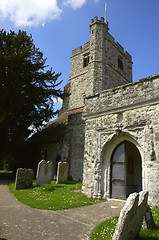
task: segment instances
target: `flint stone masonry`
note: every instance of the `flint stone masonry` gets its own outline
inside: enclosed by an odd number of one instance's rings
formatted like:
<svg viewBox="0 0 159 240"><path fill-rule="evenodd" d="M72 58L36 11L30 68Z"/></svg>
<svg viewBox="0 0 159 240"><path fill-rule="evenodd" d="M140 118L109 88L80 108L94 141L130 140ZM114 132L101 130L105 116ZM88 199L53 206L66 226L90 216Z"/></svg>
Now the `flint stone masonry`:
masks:
<svg viewBox="0 0 159 240"><path fill-rule="evenodd" d="M144 79L133 84L129 84L122 87L118 87L112 90L108 90L103 92L98 95L95 95L86 99L86 104L84 109L85 129L84 171L83 178L83 191L88 197L103 198L110 197L111 179L110 180L111 170L110 165L111 161L111 157L116 146L117 146L124 141L130 141L135 145L141 155L142 169L142 190L149 191L149 197L148 201L151 206L159 206L159 186L158 182L159 176L159 114L159 73L157 75Z"/></svg>
<svg viewBox="0 0 159 240"><path fill-rule="evenodd" d="M95 116L100 114L103 115L110 112L110 113L115 112L121 112L125 111L125 108L130 109L134 109L138 107L154 104L159 101L159 74L157 74L150 77L143 79L140 80L130 84L124 85L122 87L118 87L110 90L106 90L98 94L88 97L85 99L86 103L85 111L87 116L92 115L90 116Z"/></svg>
<svg viewBox="0 0 159 240"><path fill-rule="evenodd" d="M45 160L41 160L38 165L36 179L36 186L39 186L43 184L51 184L51 180L53 179L53 163L50 161L46 162Z"/></svg>
<svg viewBox="0 0 159 240"><path fill-rule="evenodd" d="M58 163L57 178L57 182L56 180L57 184L66 182L68 177L68 163L66 162L60 162Z"/></svg>
<svg viewBox="0 0 159 240"><path fill-rule="evenodd" d="M90 28L90 41L85 44L83 48L81 46L77 48L72 51L70 72L69 85L69 94L70 92L68 107L69 109L74 108L80 107L84 105L84 96L88 97L89 96L100 91L111 88L126 84L132 82L132 59L130 55L123 49L119 43L115 41L108 31L108 23L103 22L103 18L99 19L95 18L91 23ZM84 57L89 55L89 61L88 65L84 67ZM118 65L118 58L122 59L123 64L124 66L122 70ZM65 100L64 103L65 106Z"/></svg>
<svg viewBox="0 0 159 240"><path fill-rule="evenodd" d="M138 236L142 225L146 210L147 207L148 193L147 191L143 191L139 193L134 193L129 196L126 203L124 207L121 211L117 225L112 240L133 240L137 239Z"/></svg>
<svg viewBox="0 0 159 240"><path fill-rule="evenodd" d="M77 113L73 111L68 117L68 122L67 131L64 136L62 140L63 141L44 144L43 143L42 150L43 152L47 151L47 160L52 161L54 165L54 171L53 176L57 176L57 170L58 162L60 161L69 163L69 176L70 174L74 181L82 181L83 177L83 169L84 147L84 139L85 135L84 128L84 122L82 118L82 112L83 108L79 108Z"/></svg>
<svg viewBox="0 0 159 240"><path fill-rule="evenodd" d="M20 168L18 168L16 173L15 186L15 190L20 189L25 189L32 188L32 184L34 175L34 173L32 169Z"/></svg>
<svg viewBox="0 0 159 240"><path fill-rule="evenodd" d="M44 142L45 131L41 130L41 140L39 146L35 140L35 145L47 152L47 159L53 162L56 167L53 169L56 176L57 162L61 161L69 163L69 175L75 180L83 180L83 184L82 191L89 197L104 199L114 197L122 198L126 199L130 193L138 192L142 190L149 191L149 197L148 201L151 206L159 206L159 186L158 182L159 176L159 73L132 83L132 56L117 42L116 42L109 32L108 23L102 18L95 17L91 22L90 27L90 38L88 42L72 51L70 71L70 76L67 84L64 89L67 94L63 100L63 104L57 119L47 126L48 131ZM123 144L125 146L123 154L125 169L120 165L120 172L112 167L112 158L118 147ZM121 181L115 182L112 176L113 172L117 172ZM124 175L126 184L122 184Z"/></svg>

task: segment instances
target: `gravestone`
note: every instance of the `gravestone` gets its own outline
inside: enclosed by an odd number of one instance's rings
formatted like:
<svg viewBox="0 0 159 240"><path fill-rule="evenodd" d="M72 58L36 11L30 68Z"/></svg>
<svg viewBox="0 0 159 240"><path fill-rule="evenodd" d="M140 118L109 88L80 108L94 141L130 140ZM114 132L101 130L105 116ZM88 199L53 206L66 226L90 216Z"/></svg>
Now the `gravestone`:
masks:
<svg viewBox="0 0 159 240"><path fill-rule="evenodd" d="M144 228L149 229L153 229L155 227L155 223L152 215L152 212L149 206L147 206L145 214L145 221Z"/></svg>
<svg viewBox="0 0 159 240"><path fill-rule="evenodd" d="M50 161L46 162L45 160L41 160L38 165L36 177L36 186L39 186L43 184L51 184L51 181L53 177L53 163Z"/></svg>
<svg viewBox="0 0 159 240"><path fill-rule="evenodd" d="M56 183L58 184L59 183L63 183L67 181L68 175L68 163L66 162L59 162L58 164L57 175L57 179Z"/></svg>
<svg viewBox="0 0 159 240"><path fill-rule="evenodd" d="M23 189L32 188L32 184L34 175L34 173L32 169L20 168L18 168L16 174L15 186L15 190L19 189Z"/></svg>
<svg viewBox="0 0 159 240"><path fill-rule="evenodd" d="M132 240L137 239L142 225L144 216L145 216L147 205L148 196L148 192L146 191L141 191L140 193L136 193L130 194L123 209L121 211L117 225L112 239L115 240Z"/></svg>

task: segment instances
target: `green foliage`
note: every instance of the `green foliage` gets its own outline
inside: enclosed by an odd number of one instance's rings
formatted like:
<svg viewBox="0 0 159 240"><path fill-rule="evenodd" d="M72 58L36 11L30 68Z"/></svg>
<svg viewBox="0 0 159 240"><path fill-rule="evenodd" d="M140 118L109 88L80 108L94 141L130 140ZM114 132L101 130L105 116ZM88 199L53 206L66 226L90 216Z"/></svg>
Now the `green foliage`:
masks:
<svg viewBox="0 0 159 240"><path fill-rule="evenodd" d="M0 148L3 152L0 157L5 156L7 154L12 156L13 152L20 147L33 130L33 127L37 129L42 126L44 121L48 122L50 118L55 115L52 98L57 97L63 97L63 93L59 88L60 82L57 81L60 74L55 74L55 72L46 65L46 59L43 58L43 53L35 46L31 35L27 35L26 31L20 31L16 33L12 31L8 33L2 29L0 32L0 106ZM28 127L32 126L32 128Z"/></svg>
<svg viewBox="0 0 159 240"><path fill-rule="evenodd" d="M91 234L90 240L100 240L104 239L111 240L114 233L115 229L118 219L118 217L114 217L100 224L95 228L93 230ZM157 209L153 209L152 211L155 223L155 228L149 230L141 229L138 240L139 239L144 240L159 240L159 208L155 208Z"/></svg>
<svg viewBox="0 0 159 240"><path fill-rule="evenodd" d="M91 234L90 240L101 240L103 239L112 240L112 237L118 220L118 217L114 217L110 219L98 225L98 226L94 228Z"/></svg>
<svg viewBox="0 0 159 240"><path fill-rule="evenodd" d="M57 185L55 181L51 181L53 182L50 184L41 185L40 187L35 187L35 185L32 189L18 190L14 191L14 183L10 183L9 185L11 192L13 192L16 198L23 203L30 206L34 208L42 209L55 210L65 209L95 204L98 201L91 199L87 198L84 194L82 194L80 190L81 190L82 184L81 182L77 182L69 181L65 184L58 184Z"/></svg>

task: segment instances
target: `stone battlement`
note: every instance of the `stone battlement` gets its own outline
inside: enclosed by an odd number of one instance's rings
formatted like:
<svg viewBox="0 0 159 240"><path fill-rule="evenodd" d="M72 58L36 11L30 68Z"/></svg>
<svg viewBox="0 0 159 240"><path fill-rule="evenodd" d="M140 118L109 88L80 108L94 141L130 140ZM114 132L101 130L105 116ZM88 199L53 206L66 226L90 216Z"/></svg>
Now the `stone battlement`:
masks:
<svg viewBox="0 0 159 240"><path fill-rule="evenodd" d="M124 55L131 61L132 61L132 58L130 54L116 41L115 40L109 32L108 31L108 36L106 37L108 40L109 41ZM72 53L71 57L72 57L77 54L79 54L83 52L87 49L89 49L90 45L90 41L86 42L88 43L85 43L83 47L81 46L78 47L73 50L72 49ZM92 25L97 23L104 24L108 29L109 30L108 26L108 22L105 22L103 17L100 18L100 20L98 20L98 17L95 17L95 18L91 20L91 25L89 26L93 26Z"/></svg>
<svg viewBox="0 0 159 240"><path fill-rule="evenodd" d="M90 47L90 41L86 43L85 43L83 47L81 46L77 47L76 49L72 50L72 54L71 57L73 57L73 56L81 53L86 50Z"/></svg>
<svg viewBox="0 0 159 240"><path fill-rule="evenodd" d="M100 23L108 25L108 22L105 22L105 20L102 16L99 21L97 15L95 18L91 20L91 24L98 23Z"/></svg>
<svg viewBox="0 0 159 240"><path fill-rule="evenodd" d="M116 41L115 40L111 34L109 32L108 34L108 39L121 53L122 51L122 54L126 56L130 61L132 61L132 57L120 44Z"/></svg>

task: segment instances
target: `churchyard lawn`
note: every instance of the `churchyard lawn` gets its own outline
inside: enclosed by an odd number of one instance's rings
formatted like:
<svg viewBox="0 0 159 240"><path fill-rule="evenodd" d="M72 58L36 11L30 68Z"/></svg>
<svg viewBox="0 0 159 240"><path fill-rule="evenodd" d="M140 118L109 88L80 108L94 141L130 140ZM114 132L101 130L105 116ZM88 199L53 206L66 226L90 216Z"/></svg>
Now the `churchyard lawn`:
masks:
<svg viewBox="0 0 159 240"><path fill-rule="evenodd" d="M12 173L12 171L5 172L4 170L0 170L0 177L7 176L5 177L12 176L13 171Z"/></svg>
<svg viewBox="0 0 159 240"><path fill-rule="evenodd" d="M15 190L15 183L10 181L9 186L10 190L15 196L18 200L27 205L34 208L52 210L56 210L65 209L83 206L87 205L91 205L102 201L91 199L90 199L83 194L81 192L82 183L80 182L69 181L68 180L66 184L58 184L57 185L55 181L52 181L51 184L45 184L38 187L35 187L35 183L33 183L33 188L29 189Z"/></svg>
<svg viewBox="0 0 159 240"><path fill-rule="evenodd" d="M93 230L91 234L90 240L101 240L103 239L112 240L113 232L114 234L115 229L118 219L118 217L114 217L100 224L95 228ZM141 229L139 236L139 240L159 240L159 208L156 208L152 210L153 216L155 223L155 228L150 230L147 230Z"/></svg>
<svg viewBox="0 0 159 240"><path fill-rule="evenodd" d="M0 179L12 179L13 173L12 171L5 172L4 170L0 170Z"/></svg>

